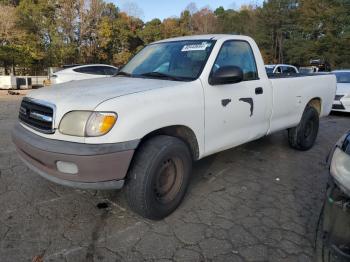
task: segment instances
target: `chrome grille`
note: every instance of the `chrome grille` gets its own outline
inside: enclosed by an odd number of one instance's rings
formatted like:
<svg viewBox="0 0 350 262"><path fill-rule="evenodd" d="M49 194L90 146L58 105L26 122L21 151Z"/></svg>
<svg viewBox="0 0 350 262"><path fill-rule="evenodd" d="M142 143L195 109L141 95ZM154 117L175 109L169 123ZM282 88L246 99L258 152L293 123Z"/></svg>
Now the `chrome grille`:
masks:
<svg viewBox="0 0 350 262"><path fill-rule="evenodd" d="M33 128L34 129L44 133L54 133L54 105L49 104L44 102L31 99L25 97L22 101L19 111L19 118L21 122Z"/></svg>

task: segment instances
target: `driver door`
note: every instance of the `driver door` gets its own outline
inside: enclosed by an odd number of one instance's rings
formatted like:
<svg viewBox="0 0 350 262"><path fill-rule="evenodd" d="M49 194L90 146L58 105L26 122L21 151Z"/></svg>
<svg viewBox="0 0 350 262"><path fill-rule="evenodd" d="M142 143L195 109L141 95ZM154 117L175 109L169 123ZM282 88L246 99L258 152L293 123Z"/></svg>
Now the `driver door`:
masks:
<svg viewBox="0 0 350 262"><path fill-rule="evenodd" d="M207 81L204 85L205 97L205 150L207 155L230 148L248 141L253 140L265 135L268 131L269 125L270 108L272 103L270 100L271 94L270 86L267 79L259 79L257 68L254 55L249 43L245 41L237 40L230 40L223 43L212 69L211 75L218 69L224 66L237 66L241 68L243 72L243 81L238 83L218 85L210 85Z"/></svg>

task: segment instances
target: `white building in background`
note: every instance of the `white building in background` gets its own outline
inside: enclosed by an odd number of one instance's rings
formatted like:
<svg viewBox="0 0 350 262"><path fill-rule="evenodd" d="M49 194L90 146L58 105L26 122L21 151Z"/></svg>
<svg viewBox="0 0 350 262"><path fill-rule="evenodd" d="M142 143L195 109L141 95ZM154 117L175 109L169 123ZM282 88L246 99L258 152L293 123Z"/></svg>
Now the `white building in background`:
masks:
<svg viewBox="0 0 350 262"><path fill-rule="evenodd" d="M16 87L16 78L15 76L1 75L0 76L0 89L15 89Z"/></svg>

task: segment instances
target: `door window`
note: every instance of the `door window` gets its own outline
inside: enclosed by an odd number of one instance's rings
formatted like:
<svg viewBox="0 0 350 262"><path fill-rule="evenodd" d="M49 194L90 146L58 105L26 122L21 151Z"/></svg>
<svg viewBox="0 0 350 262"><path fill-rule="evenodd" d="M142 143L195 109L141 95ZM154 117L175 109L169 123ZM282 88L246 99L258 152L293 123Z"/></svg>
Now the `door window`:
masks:
<svg viewBox="0 0 350 262"><path fill-rule="evenodd" d="M218 69L224 66L237 66L241 68L243 72L243 81L256 80L258 79L258 74L254 54L248 42L236 40L226 41L222 46L217 57L216 61L212 70L214 73Z"/></svg>
<svg viewBox="0 0 350 262"><path fill-rule="evenodd" d="M106 67L100 66L88 66L84 67L73 69L73 71L80 73L88 74L99 75L105 75L105 74L104 68Z"/></svg>
<svg viewBox="0 0 350 262"><path fill-rule="evenodd" d="M282 72L282 67L278 66L275 71L276 74L281 74Z"/></svg>
<svg viewBox="0 0 350 262"><path fill-rule="evenodd" d="M288 66L284 66L283 69L283 73L288 74L292 74L296 73L296 70L292 67Z"/></svg>
<svg viewBox="0 0 350 262"><path fill-rule="evenodd" d="M108 67L107 66L103 67L105 75L115 75L117 73L117 69L112 67Z"/></svg>

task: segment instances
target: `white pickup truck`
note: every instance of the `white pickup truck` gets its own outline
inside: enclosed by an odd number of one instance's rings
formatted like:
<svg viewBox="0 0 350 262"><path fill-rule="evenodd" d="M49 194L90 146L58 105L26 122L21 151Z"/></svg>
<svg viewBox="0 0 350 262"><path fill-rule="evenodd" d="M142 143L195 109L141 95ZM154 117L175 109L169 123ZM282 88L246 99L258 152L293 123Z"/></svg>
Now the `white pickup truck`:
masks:
<svg viewBox="0 0 350 262"><path fill-rule="evenodd" d="M192 162L217 152L237 146L281 130L288 130L288 137L291 147L301 150L309 150L313 145L317 136L320 117L327 116L331 110L336 88L336 79L334 75L296 76L278 75L271 78L267 77L262 57L255 42L249 37L234 35L202 35L176 38L156 42L147 46L125 65L116 76L111 78L76 81L33 91L22 100L19 113L19 122L14 128L13 139L21 159L33 170L47 179L59 184L80 188L105 189L120 189L125 185L128 202L131 208L139 214L150 219L161 219L175 210L184 197L191 173Z"/></svg>

